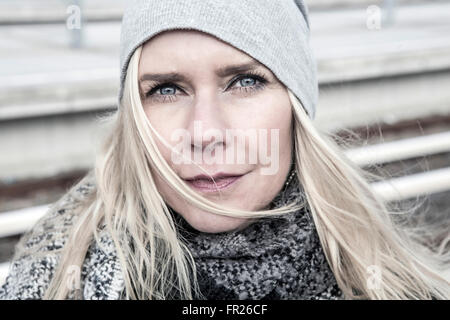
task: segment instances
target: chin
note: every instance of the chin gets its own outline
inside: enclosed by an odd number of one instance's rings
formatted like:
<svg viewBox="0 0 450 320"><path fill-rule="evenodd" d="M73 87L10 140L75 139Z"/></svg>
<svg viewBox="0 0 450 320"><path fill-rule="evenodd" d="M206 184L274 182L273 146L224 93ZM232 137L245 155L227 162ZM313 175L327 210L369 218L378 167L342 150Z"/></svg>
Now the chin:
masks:
<svg viewBox="0 0 450 320"><path fill-rule="evenodd" d="M183 218L188 222L191 227L201 232L210 233L216 233L232 231L241 228L245 226L249 223L249 219L243 218L238 218L223 216L203 211L196 211L194 212L189 212L185 214L182 214Z"/></svg>

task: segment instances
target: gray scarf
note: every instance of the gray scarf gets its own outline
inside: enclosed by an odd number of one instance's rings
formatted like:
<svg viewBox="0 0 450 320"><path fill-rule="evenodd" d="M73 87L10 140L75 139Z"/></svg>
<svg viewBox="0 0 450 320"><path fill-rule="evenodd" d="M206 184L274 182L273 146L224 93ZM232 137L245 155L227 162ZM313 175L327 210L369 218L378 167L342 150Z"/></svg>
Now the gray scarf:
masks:
<svg viewBox="0 0 450 320"><path fill-rule="evenodd" d="M272 300L283 299L335 299L342 298L342 294L328 265L309 211L304 206L301 210L275 218L269 218L259 219L244 229L237 231L212 234L199 232L192 228L181 216L177 215L181 231L187 240L187 244L193 254L198 271L199 284L205 299L238 299L253 300L268 299ZM292 183L288 184L271 203L270 208L277 208L294 201L306 204L304 194L295 178Z"/></svg>

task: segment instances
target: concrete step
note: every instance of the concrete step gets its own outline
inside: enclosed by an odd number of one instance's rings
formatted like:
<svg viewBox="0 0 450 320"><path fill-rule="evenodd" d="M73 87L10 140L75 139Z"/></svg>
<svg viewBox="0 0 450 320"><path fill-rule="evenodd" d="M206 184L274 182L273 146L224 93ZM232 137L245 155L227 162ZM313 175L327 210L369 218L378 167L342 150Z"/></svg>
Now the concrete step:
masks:
<svg viewBox="0 0 450 320"><path fill-rule="evenodd" d="M0 119L14 118L15 109L19 118L35 114L27 104L34 104L45 110L54 109L51 113L63 113L72 110L76 100L92 100L94 110L103 102L95 101L98 97L112 101L117 93L118 83L118 44L120 29L120 23L93 23L86 26L85 31L84 47L76 50L70 50L70 36L63 26L48 25L30 26L10 26L0 28L0 34L4 40L0 45L0 109ZM403 7L398 15L395 27L383 28L379 30L368 30L365 24L365 13L360 10L344 10L337 12L318 12L311 15L313 29L312 43L318 63L319 81L322 85L351 83L356 81L434 72L450 69L450 3L448 4Z"/></svg>

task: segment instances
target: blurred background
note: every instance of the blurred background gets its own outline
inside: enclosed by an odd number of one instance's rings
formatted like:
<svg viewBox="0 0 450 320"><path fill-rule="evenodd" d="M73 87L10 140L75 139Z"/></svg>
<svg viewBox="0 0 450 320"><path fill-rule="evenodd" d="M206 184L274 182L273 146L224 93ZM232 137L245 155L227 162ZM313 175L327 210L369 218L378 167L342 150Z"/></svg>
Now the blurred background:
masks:
<svg viewBox="0 0 450 320"><path fill-rule="evenodd" d="M322 130L354 142L343 146L347 155L365 169L384 175L385 179L373 182L373 186L388 202L405 208L419 201L418 211L425 212L428 220L446 224L450 219L450 1L390 0L309 0L312 35L311 40L318 64L320 91L320 99L315 124ZM23 232L30 228L46 211L49 205L58 199L93 166L94 152L102 133L98 118L115 108L119 79L119 52L120 22L126 0L0 0L0 283L4 280L15 245ZM434 239L441 240L449 237L448 230L443 234L436 234Z"/></svg>

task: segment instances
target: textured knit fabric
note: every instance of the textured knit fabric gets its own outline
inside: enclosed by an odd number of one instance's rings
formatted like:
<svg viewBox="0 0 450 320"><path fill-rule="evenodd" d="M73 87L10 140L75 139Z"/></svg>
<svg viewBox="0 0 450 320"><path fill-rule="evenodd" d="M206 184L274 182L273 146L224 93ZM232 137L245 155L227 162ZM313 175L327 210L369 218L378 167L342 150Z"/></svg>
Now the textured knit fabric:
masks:
<svg viewBox="0 0 450 320"><path fill-rule="evenodd" d="M309 211L304 209L276 218L260 219L241 231L210 234L199 232L189 226L185 220L180 218L182 229L188 240L188 246L193 254L199 271L200 285L203 293L207 299L220 299L253 300L268 299L272 300L311 299L338 299L342 294L327 263ZM294 179L292 183L274 199L270 207L273 209L295 201L304 203L303 194Z"/></svg>
<svg viewBox="0 0 450 320"><path fill-rule="evenodd" d="M202 233L190 227L180 215L173 213L178 223L179 230L185 238L196 262L202 296L195 298L218 299L337 299L344 298L329 268L308 210L303 209L279 218L260 219L242 230L215 234ZM67 239L64 233L73 223L75 218L73 210L81 200L95 189L95 183L90 173L74 188L63 197L21 240L28 249L41 244L40 255L30 255L23 252L17 252L5 283L0 289L0 299L41 299L53 275L59 259L58 249L62 248ZM122 299L125 292L124 279L114 245L108 234L103 229L100 243L93 241L87 253L81 272L80 288L69 295L69 299ZM295 200L301 201L303 196L298 184L292 183L273 200L270 207L274 208Z"/></svg>
<svg viewBox="0 0 450 320"><path fill-rule="evenodd" d="M119 100L122 98L124 82L129 61L135 49L152 37L164 31L175 29L192 29L208 33L246 53L264 65L274 73L280 81L294 93L301 102L311 119L315 118L315 111L318 98L318 86L316 66L309 41L309 29L308 10L303 1L298 0L143 0L129 1L123 17L120 50L120 66L121 70Z"/></svg>

